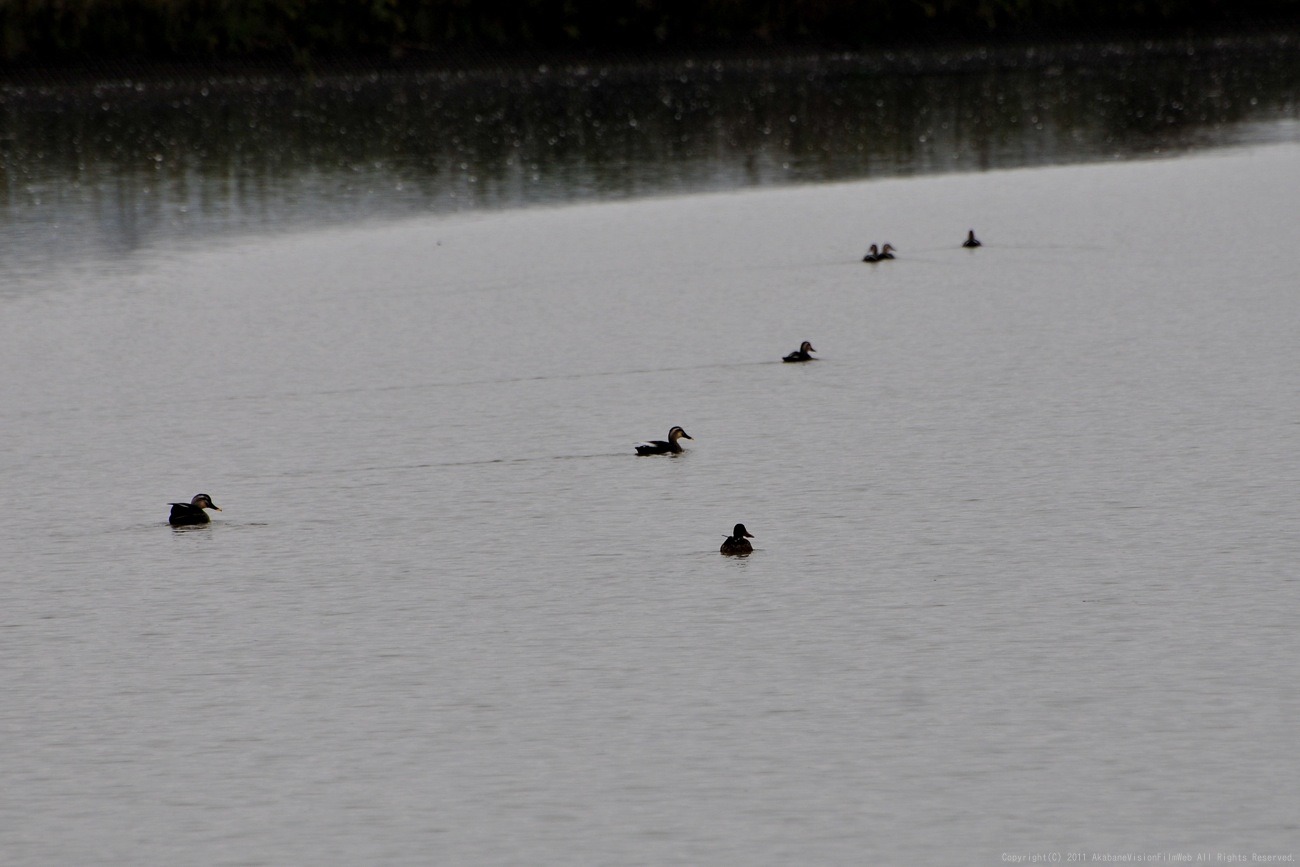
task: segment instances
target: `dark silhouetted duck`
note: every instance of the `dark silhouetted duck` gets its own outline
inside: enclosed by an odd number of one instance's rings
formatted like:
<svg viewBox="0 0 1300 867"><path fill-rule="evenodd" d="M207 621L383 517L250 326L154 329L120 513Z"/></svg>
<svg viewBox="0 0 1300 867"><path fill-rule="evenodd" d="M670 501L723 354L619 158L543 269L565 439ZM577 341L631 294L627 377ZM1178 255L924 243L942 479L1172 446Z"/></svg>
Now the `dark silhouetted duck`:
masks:
<svg viewBox="0 0 1300 867"><path fill-rule="evenodd" d="M172 526L180 526L210 523L210 519L204 509L210 509L221 511L220 507L216 506L207 493L198 493L190 503L171 503L171 510L169 522Z"/></svg>
<svg viewBox="0 0 1300 867"><path fill-rule="evenodd" d="M720 553L724 555L747 555L753 552L753 547L747 538L755 538L746 529L742 523L734 526L733 534L725 539L720 548Z"/></svg>
<svg viewBox="0 0 1300 867"><path fill-rule="evenodd" d="M882 248L878 256L878 260L894 259L893 251L895 250L890 243L885 243Z"/></svg>
<svg viewBox="0 0 1300 867"><path fill-rule="evenodd" d="M877 244L871 244L867 253L863 258L862 262L876 262L880 260L880 253Z"/></svg>
<svg viewBox="0 0 1300 867"><path fill-rule="evenodd" d="M668 441L653 441L637 444L635 448L638 455L650 455L674 453L679 453L684 451L678 442L678 438L694 439L679 426L675 426L669 430Z"/></svg>
<svg viewBox="0 0 1300 867"><path fill-rule="evenodd" d="M800 346L799 350L783 357L783 362L802 362L814 360L809 353L816 351L809 341L804 341Z"/></svg>
<svg viewBox="0 0 1300 867"><path fill-rule="evenodd" d="M965 248L973 248L982 246L980 241L976 238L972 229L968 233L967 239L963 242L962 246Z"/></svg>

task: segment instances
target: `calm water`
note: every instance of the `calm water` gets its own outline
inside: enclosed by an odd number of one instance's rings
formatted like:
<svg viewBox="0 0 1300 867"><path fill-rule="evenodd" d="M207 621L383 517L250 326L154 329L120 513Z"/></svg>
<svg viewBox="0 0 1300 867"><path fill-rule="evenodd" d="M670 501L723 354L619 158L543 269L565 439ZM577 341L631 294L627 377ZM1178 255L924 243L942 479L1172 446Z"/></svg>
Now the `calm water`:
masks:
<svg viewBox="0 0 1300 867"><path fill-rule="evenodd" d="M20 256L0 295L0 491L0 692L0 851L6 864L1002 864L1022 854L1300 854L1296 603L1300 464L1299 144L1284 120L1249 145L1164 159L831 183L686 196L291 224L276 232L146 233L134 247ZM169 529L166 504L204 490L223 508L207 528ZM680 424L696 438L679 457L635 458L631 446ZM716 546L738 520L758 538L749 559L720 558ZM4 239L11 251L44 238L10 208ZM888 240L902 251L896 262L862 265L864 245ZM820 351L811 365L778 362L806 338ZM972 225L986 244L974 253L957 246Z"/></svg>

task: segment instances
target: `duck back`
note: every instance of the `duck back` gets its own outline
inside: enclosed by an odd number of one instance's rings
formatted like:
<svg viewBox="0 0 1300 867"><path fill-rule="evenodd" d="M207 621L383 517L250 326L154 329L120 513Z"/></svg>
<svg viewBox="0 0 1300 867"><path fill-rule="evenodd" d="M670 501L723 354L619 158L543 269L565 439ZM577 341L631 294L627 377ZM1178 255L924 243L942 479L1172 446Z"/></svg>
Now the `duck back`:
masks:
<svg viewBox="0 0 1300 867"><path fill-rule="evenodd" d="M210 523L210 518L204 510L187 503L172 503L169 519L169 525L176 526L194 525Z"/></svg>
<svg viewBox="0 0 1300 867"><path fill-rule="evenodd" d="M752 545L747 539L727 537L722 544L720 549L720 553L726 555L743 555L752 553L753 549Z"/></svg>

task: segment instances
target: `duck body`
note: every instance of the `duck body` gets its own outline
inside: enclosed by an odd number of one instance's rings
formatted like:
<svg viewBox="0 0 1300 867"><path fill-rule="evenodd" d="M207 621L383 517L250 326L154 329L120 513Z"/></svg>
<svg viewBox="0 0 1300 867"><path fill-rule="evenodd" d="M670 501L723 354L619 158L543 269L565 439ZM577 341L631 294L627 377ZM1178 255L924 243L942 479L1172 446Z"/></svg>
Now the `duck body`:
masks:
<svg viewBox="0 0 1300 867"><path fill-rule="evenodd" d="M680 453L684 450L678 442L678 438L694 439L679 426L675 426L669 430L668 441L661 441L657 440L640 443L635 446L636 452L639 456Z"/></svg>
<svg viewBox="0 0 1300 867"><path fill-rule="evenodd" d="M199 493L188 503L171 503L171 510L168 523L173 526L180 526L206 524L211 521L204 509L222 510L217 506L206 493Z"/></svg>
<svg viewBox="0 0 1300 867"><path fill-rule="evenodd" d="M968 233L967 239L963 242L962 246L965 248L974 248L982 246L981 242L976 238L972 229Z"/></svg>
<svg viewBox="0 0 1300 867"><path fill-rule="evenodd" d="M736 524L732 535L724 540L720 549L720 554L731 556L743 556L752 553L754 546L747 540L754 537L746 530L743 524Z"/></svg>
<svg viewBox="0 0 1300 867"><path fill-rule="evenodd" d="M783 357L783 362L791 363L794 362L804 362L814 360L809 353L817 351L813 347L810 342L804 341L797 351Z"/></svg>

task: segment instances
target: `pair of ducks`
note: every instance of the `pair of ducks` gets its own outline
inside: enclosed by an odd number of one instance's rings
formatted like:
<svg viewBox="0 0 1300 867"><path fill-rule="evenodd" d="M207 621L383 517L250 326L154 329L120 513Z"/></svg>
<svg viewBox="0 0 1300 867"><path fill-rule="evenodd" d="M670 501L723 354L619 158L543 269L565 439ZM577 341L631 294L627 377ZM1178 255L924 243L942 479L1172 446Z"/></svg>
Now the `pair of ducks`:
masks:
<svg viewBox="0 0 1300 867"><path fill-rule="evenodd" d="M655 440L635 445L637 455L674 454L684 451L678 441L680 438L693 439L681 426L675 426L670 429L667 441ZM720 549L721 554L732 556L744 556L752 553L753 548L748 539L753 537L741 523L734 526L733 534L725 539ZM804 346L807 350L811 350L811 346L805 341Z"/></svg>
<svg viewBox="0 0 1300 867"><path fill-rule="evenodd" d="M669 430L668 440L654 440L640 443L635 446L636 453L641 456L675 453L681 453L683 449L678 442L679 438L694 439L679 426L675 426ZM788 363L803 362L814 360L810 354L816 351L809 341L803 341L798 350L783 357L783 361Z"/></svg>
<svg viewBox="0 0 1300 867"><path fill-rule="evenodd" d="M895 258L893 254L894 249L890 243L886 243L879 250L876 244L871 245L868 252L864 257L862 261L872 263L887 260L891 260Z"/></svg>
<svg viewBox="0 0 1300 867"><path fill-rule="evenodd" d="M207 524L211 521L205 510L209 509L221 511L207 493L199 493L188 503L179 502L171 503L169 522L172 526L181 526ZM726 538L720 549L721 554L743 556L752 553L752 544L747 540L753 537L742 524L736 524L732 536ZM670 434L670 443L658 442L662 445L675 446L679 452L674 433L691 438L679 427L674 427Z"/></svg>
<svg viewBox="0 0 1300 867"><path fill-rule="evenodd" d="M168 522L173 526L181 526L207 524L211 520L204 509L221 510L206 493L199 493L188 503L179 502L170 504L172 508ZM752 553L753 548L748 539L754 538L746 529L743 524L736 524L732 535L724 540L720 549L721 554L732 556L744 556ZM672 433L677 432L690 438L680 427L674 427L670 434L670 443L659 443L668 446L676 446L676 439Z"/></svg>
<svg viewBox="0 0 1300 867"><path fill-rule="evenodd" d="M681 426L675 426L670 429L667 440L654 440L635 444L636 455L642 456L681 453L683 449L677 440L682 438L694 440ZM803 341L799 349L783 357L783 362L791 363L798 362L805 362L814 360L810 354L816 351L809 341Z"/></svg>
<svg viewBox="0 0 1300 867"><path fill-rule="evenodd" d="M890 243L885 243L882 248L878 249L876 244L872 244L862 261L867 262L876 262L895 258L893 254L894 249ZM981 242L976 238L972 228L962 245L965 248L974 248L982 246Z"/></svg>

